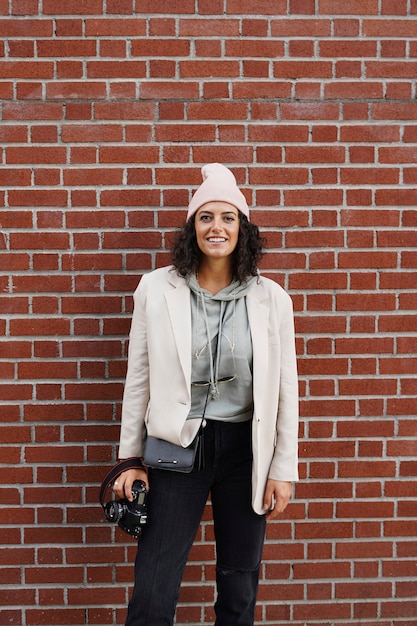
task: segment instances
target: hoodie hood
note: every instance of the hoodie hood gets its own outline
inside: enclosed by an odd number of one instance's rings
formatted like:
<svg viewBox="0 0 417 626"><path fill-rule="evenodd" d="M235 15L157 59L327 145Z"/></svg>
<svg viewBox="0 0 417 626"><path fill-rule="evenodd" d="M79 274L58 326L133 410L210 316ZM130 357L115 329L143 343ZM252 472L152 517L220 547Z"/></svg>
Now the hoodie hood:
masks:
<svg viewBox="0 0 417 626"><path fill-rule="evenodd" d="M215 294L212 294L208 291L201 288L194 273L189 279L189 287L193 293L203 295L208 300L222 301L226 302L246 296L251 289L254 283L257 281L258 277L256 276L249 277L248 280L243 283L239 281L234 280L226 287Z"/></svg>

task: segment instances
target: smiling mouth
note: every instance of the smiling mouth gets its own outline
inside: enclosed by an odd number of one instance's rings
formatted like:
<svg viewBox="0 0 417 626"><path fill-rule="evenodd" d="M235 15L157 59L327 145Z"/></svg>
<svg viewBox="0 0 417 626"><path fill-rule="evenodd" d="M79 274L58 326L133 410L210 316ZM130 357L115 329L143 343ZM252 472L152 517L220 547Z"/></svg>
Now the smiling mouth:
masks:
<svg viewBox="0 0 417 626"><path fill-rule="evenodd" d="M226 238L212 237L207 239L209 240L208 241L212 243L221 243L226 242Z"/></svg>

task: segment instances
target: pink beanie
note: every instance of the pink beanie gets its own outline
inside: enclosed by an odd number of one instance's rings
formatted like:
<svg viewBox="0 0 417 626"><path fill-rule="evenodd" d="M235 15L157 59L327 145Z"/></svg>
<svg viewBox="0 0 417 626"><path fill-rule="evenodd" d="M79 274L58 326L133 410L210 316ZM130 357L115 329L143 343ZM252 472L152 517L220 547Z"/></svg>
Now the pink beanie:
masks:
<svg viewBox="0 0 417 626"><path fill-rule="evenodd" d="M249 209L245 198L241 191L237 187L235 177L231 171L223 165L218 163L211 163L202 167L202 171L203 182L195 192L188 207L187 221L201 206L209 202L216 201L221 201L231 204L239 210L249 219Z"/></svg>

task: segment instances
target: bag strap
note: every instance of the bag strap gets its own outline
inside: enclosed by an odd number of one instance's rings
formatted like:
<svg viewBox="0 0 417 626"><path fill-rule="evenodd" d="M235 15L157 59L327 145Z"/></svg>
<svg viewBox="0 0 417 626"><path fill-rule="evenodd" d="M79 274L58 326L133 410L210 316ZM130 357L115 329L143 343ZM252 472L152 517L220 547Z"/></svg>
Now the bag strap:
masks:
<svg viewBox="0 0 417 626"><path fill-rule="evenodd" d="M105 493L110 484L119 476L125 471L129 469L143 469L145 468L144 464L140 458L132 457L121 461L111 468L105 477L101 485L99 501L104 510L104 503L103 501Z"/></svg>

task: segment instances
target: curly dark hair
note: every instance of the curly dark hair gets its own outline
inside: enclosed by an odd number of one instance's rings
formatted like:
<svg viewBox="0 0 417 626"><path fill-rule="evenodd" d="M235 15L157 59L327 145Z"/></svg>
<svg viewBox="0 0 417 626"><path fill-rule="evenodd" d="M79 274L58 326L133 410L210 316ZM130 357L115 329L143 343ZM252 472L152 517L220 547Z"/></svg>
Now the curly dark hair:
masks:
<svg viewBox="0 0 417 626"><path fill-rule="evenodd" d="M239 215L240 219L238 241L232 256L232 266L234 278L242 282L251 276L256 276L258 272L258 265L264 253L265 239L261 236L257 226L249 222L246 216L239 211ZM197 243L195 228L195 215L193 215L184 225L177 235L172 247L172 261L173 265L179 274L184 277L188 277L193 273L197 273L202 255Z"/></svg>

